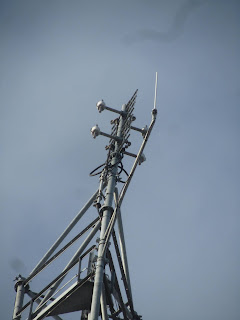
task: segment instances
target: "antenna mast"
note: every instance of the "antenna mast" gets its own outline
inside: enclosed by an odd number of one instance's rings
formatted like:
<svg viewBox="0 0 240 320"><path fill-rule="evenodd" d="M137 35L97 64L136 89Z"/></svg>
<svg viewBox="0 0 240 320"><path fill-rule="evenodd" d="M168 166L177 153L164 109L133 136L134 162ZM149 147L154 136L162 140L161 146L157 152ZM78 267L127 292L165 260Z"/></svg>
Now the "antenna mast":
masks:
<svg viewBox="0 0 240 320"><path fill-rule="evenodd" d="M98 189L44 256L26 279L20 275L16 279L15 289L16 297L13 316L13 320L19 320L26 315L28 320L39 320L50 316L57 320L61 320L60 315L77 311L81 312L81 319L96 320L100 317L104 320L113 319L130 319L137 320L141 318L134 309L126 249L121 212L121 205L137 166L146 160L143 152L156 120L157 111L156 107L157 91L157 72L156 75L154 106L152 113L152 119L150 125L141 129L132 125L136 119L133 113L137 95L137 89L127 104L123 105L120 111L107 106L102 99L97 104L97 108L100 113L105 110L115 113L119 116L111 121L112 129L110 134L102 132L97 124L90 130L93 138L101 135L110 139L106 148L107 152L107 159L104 164L99 166L90 173L91 176L99 175L99 185ZM39 275L74 243L87 233L88 234L62 272L37 293L30 290L29 282ZM93 205L97 210L96 218L69 242L56 252L57 249L85 213ZM144 138L137 154L132 153L126 150L132 144L129 140L131 130L140 132ZM135 158L129 175L124 168L122 161L125 156ZM78 272L59 289L60 285L65 278L69 277L74 270ZM113 261L118 262L118 267L123 284L119 286L119 278ZM100 229L100 235L93 245L89 246ZM124 183L119 193L117 187L118 183ZM29 296L30 300L24 304L24 296ZM126 181L122 181L122 173L127 176ZM118 224L118 233L115 229L116 220ZM110 242L111 236L113 244L111 249ZM115 253L115 261L111 255Z"/></svg>

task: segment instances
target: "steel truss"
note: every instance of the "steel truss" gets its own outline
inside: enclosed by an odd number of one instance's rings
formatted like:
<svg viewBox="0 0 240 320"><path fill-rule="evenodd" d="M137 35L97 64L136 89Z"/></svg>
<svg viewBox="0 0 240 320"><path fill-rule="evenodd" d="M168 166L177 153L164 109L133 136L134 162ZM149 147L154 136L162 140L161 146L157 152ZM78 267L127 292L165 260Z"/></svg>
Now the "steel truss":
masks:
<svg viewBox="0 0 240 320"><path fill-rule="evenodd" d="M95 169L89 175L100 175L99 188L88 201L39 262L27 278L18 275L15 282L16 297L13 315L13 320L18 320L24 317L29 320L39 320L50 316L56 320L60 320L63 314L79 311L82 319L97 320L100 316L103 320L112 319L130 319L137 320L141 318L134 309L123 226L121 214L121 205L127 190L137 166L145 160L143 152L155 122L157 113L156 106L157 74L156 76L154 109L152 111L152 120L149 126L142 129L132 126L132 122L136 119L133 113L137 90L127 104L122 106L121 112L105 105L103 100L96 105L99 112L106 110L117 113L119 117L112 121L112 129L111 134L103 133L98 126L93 127L91 131L94 138L100 135L110 138L107 148L108 154L106 162ZM36 293L30 290L30 282L37 277L84 236L84 240L80 244L76 252L61 272L43 288ZM92 221L81 231L59 249L62 243L84 215L93 205L97 210L96 218ZM137 155L125 150L132 144L128 140L130 136L130 129L139 132L143 135L143 141ZM125 156L135 157L135 161L129 174L124 170L122 161ZM117 187L118 183L124 183L119 193ZM122 174L126 174L126 181L122 181ZM100 237L96 239L98 233ZM115 226L117 220L117 229Z"/></svg>

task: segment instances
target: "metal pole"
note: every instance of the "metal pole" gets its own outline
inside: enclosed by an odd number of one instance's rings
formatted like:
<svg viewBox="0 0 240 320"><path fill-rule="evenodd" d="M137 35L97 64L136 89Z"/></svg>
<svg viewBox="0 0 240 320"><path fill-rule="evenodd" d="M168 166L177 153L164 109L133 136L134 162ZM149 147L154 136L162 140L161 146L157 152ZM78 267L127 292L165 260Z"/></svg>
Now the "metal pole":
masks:
<svg viewBox="0 0 240 320"><path fill-rule="evenodd" d="M119 147L119 142L116 141L114 151L112 154L112 159L111 163L112 167L109 173L105 200L102 209L103 214L102 218L100 238L98 250L98 256L96 264L96 270L94 282L94 286L93 290L90 317L93 320L97 320L98 318L100 307L100 299L102 291L103 276L104 272L105 264L105 253L103 256L103 250L106 244L105 235L111 216L113 212L112 204L114 195L114 191L116 184L116 178L118 167L119 156L120 156L118 151ZM124 122L123 116L121 116L118 127L117 137L122 138L122 129ZM122 105L122 111L125 111L126 105Z"/></svg>
<svg viewBox="0 0 240 320"><path fill-rule="evenodd" d="M121 212L120 207L117 214L118 229L119 233L120 247L122 260L124 271L128 285L129 291L131 297L132 299L132 294L131 287L129 271L128 264L127 254L125 240L122 221ZM118 190L119 189L115 188L115 194L114 192L115 199L115 203L117 207L118 197Z"/></svg>
<svg viewBox="0 0 240 320"><path fill-rule="evenodd" d="M104 285L102 285L102 291L100 301L101 304L101 308L102 320L108 320L109 318L108 319L107 309L107 305L106 301L105 290Z"/></svg>
<svg viewBox="0 0 240 320"><path fill-rule="evenodd" d="M19 320L21 319L21 315L17 315L20 309L22 308L23 304L25 290L23 282L24 282L24 278L19 275L20 276L16 279L17 281L15 285L16 292L16 296L14 308L13 315L13 320Z"/></svg>
<svg viewBox="0 0 240 320"><path fill-rule="evenodd" d="M73 228L92 204L96 198L97 194L98 194L98 190L97 190L85 205L78 213L61 235L52 246L44 256L39 262L35 268L32 271L29 276L31 276L37 269L43 265L56 249L65 238L68 234Z"/></svg>

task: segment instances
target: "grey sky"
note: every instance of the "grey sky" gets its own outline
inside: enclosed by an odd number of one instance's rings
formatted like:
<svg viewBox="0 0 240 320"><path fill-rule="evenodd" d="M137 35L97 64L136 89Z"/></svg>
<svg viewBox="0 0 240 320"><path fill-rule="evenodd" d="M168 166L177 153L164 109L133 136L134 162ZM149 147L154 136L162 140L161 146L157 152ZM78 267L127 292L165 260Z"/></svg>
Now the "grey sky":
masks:
<svg viewBox="0 0 240 320"><path fill-rule="evenodd" d="M3 319L11 318L14 299L13 279L19 272L26 276L33 268L41 257L96 189L99 179L89 177L89 172L106 160L105 138L93 140L89 129L98 122L102 130L109 132L112 115L107 113L98 114L95 105L102 97L109 106L119 108L139 89L135 110L136 124L140 127L150 123L153 104L155 72L159 72L158 119L145 152L147 161L138 168L122 207L135 305L136 309L143 319L183 320L236 320L240 318L239 191L239 102L240 98L239 75L239 23L240 2L231 0L193 1L176 0L148 1L0 1L0 28L1 48L0 52L1 204L2 219L1 228L1 315ZM132 134L133 151L137 150L141 140L138 135ZM124 166L129 167L128 158Z"/></svg>

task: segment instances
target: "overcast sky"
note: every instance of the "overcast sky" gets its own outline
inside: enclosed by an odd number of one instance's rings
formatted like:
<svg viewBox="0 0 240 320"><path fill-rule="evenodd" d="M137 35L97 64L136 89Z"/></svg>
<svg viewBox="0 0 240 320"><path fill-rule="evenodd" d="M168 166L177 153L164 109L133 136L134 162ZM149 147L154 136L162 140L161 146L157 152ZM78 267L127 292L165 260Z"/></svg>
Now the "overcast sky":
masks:
<svg viewBox="0 0 240 320"><path fill-rule="evenodd" d="M142 127L150 123L154 97L155 71L159 73L158 100L158 119L145 151L147 161L138 168L123 204L122 210L135 307L145 320L240 320L239 185L240 178L239 125L240 78L239 62L240 2L236 0L165 0L91 1L73 0L25 1L1 0L0 5L0 30L1 48L0 52L1 208L1 319L11 319L15 296L13 280L18 273L27 276L42 256L98 187L98 178L89 178L89 172L105 161L107 140L102 137L91 139L90 128L97 123L103 131L110 132L110 120L115 116L105 111L99 115L95 103L103 98L107 105L119 109L139 89L135 110L136 126ZM132 146L130 151L137 152L142 139L134 132L131 137ZM132 161L126 157L124 164L128 169Z"/></svg>

